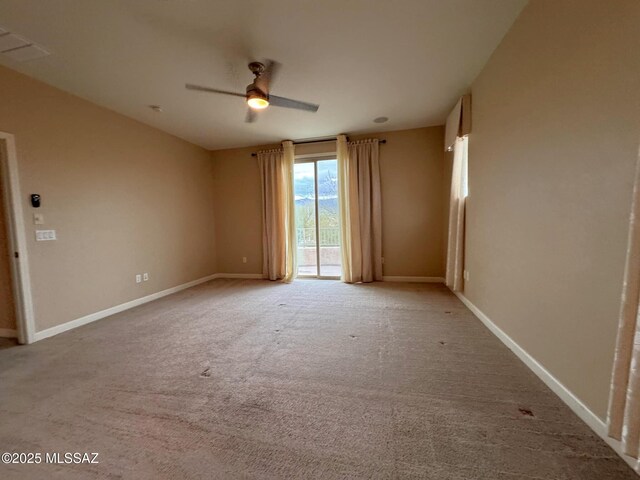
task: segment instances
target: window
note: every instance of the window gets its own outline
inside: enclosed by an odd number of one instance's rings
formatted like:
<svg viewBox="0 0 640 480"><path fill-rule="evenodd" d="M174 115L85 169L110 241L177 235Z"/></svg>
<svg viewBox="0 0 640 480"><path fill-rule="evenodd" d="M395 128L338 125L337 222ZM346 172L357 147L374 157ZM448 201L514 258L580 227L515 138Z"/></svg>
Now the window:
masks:
<svg viewBox="0 0 640 480"><path fill-rule="evenodd" d="M303 277L330 278L339 278L341 274L340 229L337 180L337 159L326 157L322 158L300 159L295 162L294 173L295 215L296 219L298 276Z"/></svg>

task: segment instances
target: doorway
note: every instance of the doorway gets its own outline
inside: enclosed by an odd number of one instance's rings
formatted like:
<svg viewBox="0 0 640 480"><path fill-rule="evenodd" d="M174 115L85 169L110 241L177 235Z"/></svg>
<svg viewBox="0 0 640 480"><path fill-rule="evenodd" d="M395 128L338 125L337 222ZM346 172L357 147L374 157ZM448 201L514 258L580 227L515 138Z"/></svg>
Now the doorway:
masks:
<svg viewBox="0 0 640 480"><path fill-rule="evenodd" d="M12 339L17 338L17 320L14 297L11 267L11 262L8 227L7 226L8 214L4 199L6 198L5 191L4 172L0 171L0 348L11 343L8 339Z"/></svg>
<svg viewBox="0 0 640 480"><path fill-rule="evenodd" d="M333 279L339 279L341 275L340 229L337 176L337 160L334 156L297 159L294 168L295 215L296 219L298 277Z"/></svg>
<svg viewBox="0 0 640 480"><path fill-rule="evenodd" d="M0 132L0 283L0 338L13 337L22 345L35 341L35 332L26 241L18 171L18 165L14 138L11 134ZM3 341L1 346L5 346L7 341Z"/></svg>

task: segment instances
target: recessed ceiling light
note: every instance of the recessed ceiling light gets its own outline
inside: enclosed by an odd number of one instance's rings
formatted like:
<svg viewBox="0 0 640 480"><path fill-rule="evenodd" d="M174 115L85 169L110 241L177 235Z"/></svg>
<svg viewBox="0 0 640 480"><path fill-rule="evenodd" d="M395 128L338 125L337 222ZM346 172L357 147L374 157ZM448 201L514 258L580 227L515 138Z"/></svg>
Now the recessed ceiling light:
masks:
<svg viewBox="0 0 640 480"><path fill-rule="evenodd" d="M149 108L156 112L160 113L164 111L160 105L149 105Z"/></svg>
<svg viewBox="0 0 640 480"><path fill-rule="evenodd" d="M374 123L384 123L388 121L389 119L388 117L382 116L380 117L378 117L373 120Z"/></svg>

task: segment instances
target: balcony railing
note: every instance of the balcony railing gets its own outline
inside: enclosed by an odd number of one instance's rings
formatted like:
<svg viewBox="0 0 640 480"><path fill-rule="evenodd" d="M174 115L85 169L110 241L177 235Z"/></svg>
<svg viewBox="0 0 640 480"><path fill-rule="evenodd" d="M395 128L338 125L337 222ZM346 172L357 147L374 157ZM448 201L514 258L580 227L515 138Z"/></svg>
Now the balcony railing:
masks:
<svg viewBox="0 0 640 480"><path fill-rule="evenodd" d="M320 247L338 247L340 244L340 231L339 227L319 227ZM315 227L310 227L308 228L297 228L297 243L298 247L316 247L316 231Z"/></svg>

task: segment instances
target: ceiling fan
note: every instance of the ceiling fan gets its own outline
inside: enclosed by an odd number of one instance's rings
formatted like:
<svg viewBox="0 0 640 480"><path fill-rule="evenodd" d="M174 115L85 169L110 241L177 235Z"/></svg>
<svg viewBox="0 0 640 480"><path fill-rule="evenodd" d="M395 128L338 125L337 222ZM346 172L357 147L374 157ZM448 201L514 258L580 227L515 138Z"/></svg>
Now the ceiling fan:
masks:
<svg viewBox="0 0 640 480"><path fill-rule="evenodd" d="M249 108L248 109L245 121L249 123L256 121L256 111L264 109L271 105L281 107L313 112L318 111L319 105L318 105L269 94L270 86L280 66L278 62L272 61L268 61L266 66L260 62L251 62L248 66L255 77L253 82L247 86L245 94L186 83L185 87L190 90L230 95L245 98Z"/></svg>

